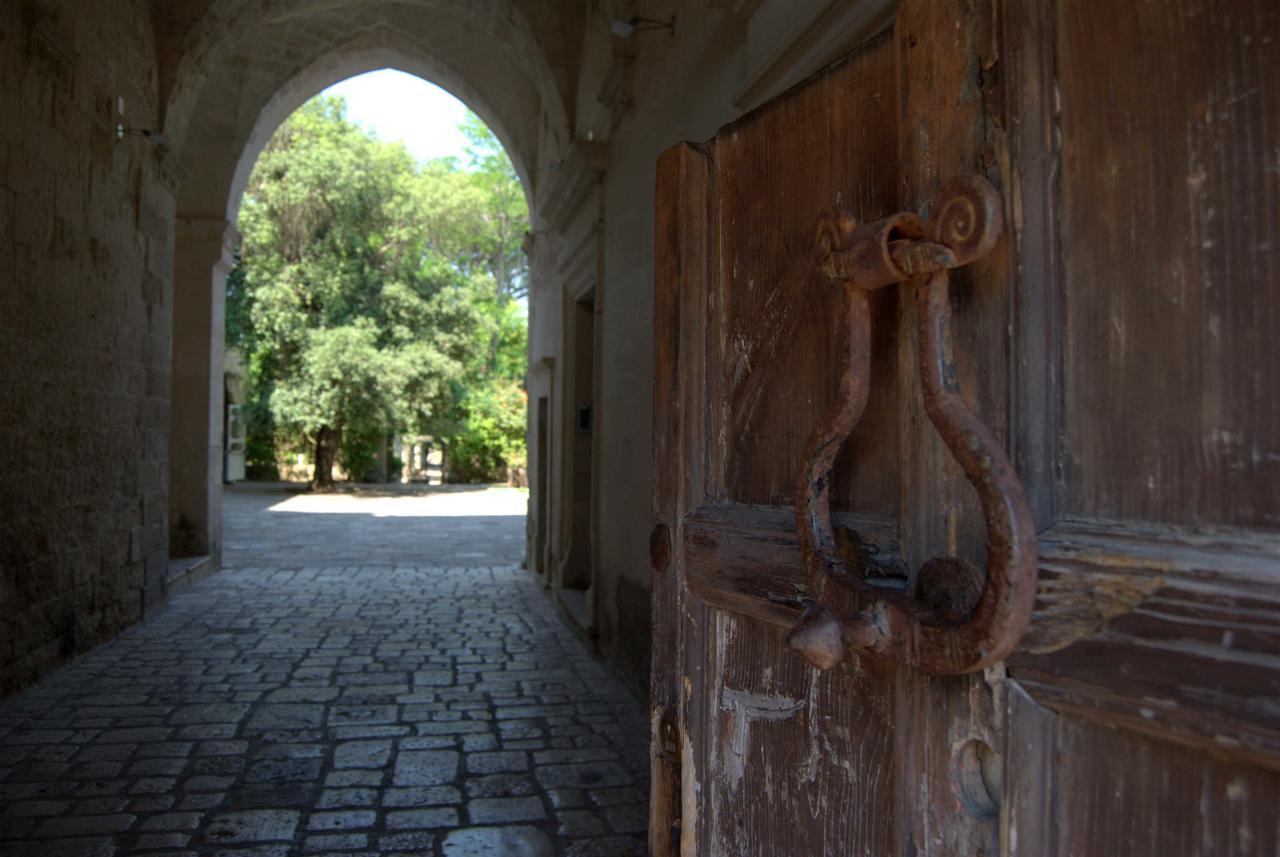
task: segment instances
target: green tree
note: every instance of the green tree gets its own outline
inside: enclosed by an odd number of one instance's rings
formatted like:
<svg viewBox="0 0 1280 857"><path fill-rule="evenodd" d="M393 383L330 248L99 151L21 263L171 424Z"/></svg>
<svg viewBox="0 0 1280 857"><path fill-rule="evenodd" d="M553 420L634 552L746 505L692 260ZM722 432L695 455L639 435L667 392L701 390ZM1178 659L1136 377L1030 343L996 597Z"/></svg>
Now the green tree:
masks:
<svg viewBox="0 0 1280 857"><path fill-rule="evenodd" d="M522 249L529 222L520 179L498 141L474 115L461 128L470 143L465 157L415 164L402 145L384 144L346 119L344 102L324 97L309 102L280 128L260 157L246 194L239 225L245 238L241 263L227 281L227 341L245 353L250 374L245 414L258 473L271 471L266 459L286 450L310 450L317 489L330 486L335 458L356 476L388 433L405 429L446 439L453 480L492 480L524 462L527 262Z"/></svg>
<svg viewBox="0 0 1280 857"><path fill-rule="evenodd" d="M476 115L469 113L459 129L469 142L464 159L442 158L424 164L421 191L425 199L426 227L433 250L452 261L466 276L488 278L493 299L486 315L497 324L513 301L523 302L528 293L528 265L523 246L530 226L523 186L507 154L495 136ZM497 371L498 352L505 344L496 329L489 334L484 370Z"/></svg>
<svg viewBox="0 0 1280 857"><path fill-rule="evenodd" d="M448 188L453 205L446 206L456 231L437 233L447 237L460 268L489 282L488 297L480 302L488 345L482 362L469 366L468 383L459 403L458 430L449 437L449 474L453 481L489 481L504 478L509 469L525 465L525 436L527 404L524 382L527 365L527 320L525 307L528 291L528 265L523 246L530 226L524 191L511 161L493 133L472 113L460 127L469 144L462 166L451 162L434 165L439 174L451 177L433 186L438 189Z"/></svg>
<svg viewBox="0 0 1280 857"><path fill-rule="evenodd" d="M475 252L488 268L494 279L495 293L500 305L513 298L527 298L527 262L524 252L524 242L529 230L528 210L523 188L511 160L491 130L473 113L469 113L459 129L469 141L467 153L468 169L484 200L480 226L475 233Z"/></svg>
<svg viewBox="0 0 1280 857"><path fill-rule="evenodd" d="M479 306L488 284L433 252L423 226L429 201L414 161L402 145L382 143L346 118L343 100L321 97L308 102L277 131L256 164L241 212L244 277L235 312L258 384L269 388L270 413L276 430L304 436L313 448L314 488L332 486L332 467L348 431L365 436L403 428L444 433L456 425L458 391L486 323ZM242 333L246 314L251 332Z"/></svg>
<svg viewBox="0 0 1280 857"><path fill-rule="evenodd" d="M459 405L463 415L462 430L449 440L450 480L457 482L490 482L501 478L507 468L525 464L525 420L527 397L519 381L496 377L468 387Z"/></svg>

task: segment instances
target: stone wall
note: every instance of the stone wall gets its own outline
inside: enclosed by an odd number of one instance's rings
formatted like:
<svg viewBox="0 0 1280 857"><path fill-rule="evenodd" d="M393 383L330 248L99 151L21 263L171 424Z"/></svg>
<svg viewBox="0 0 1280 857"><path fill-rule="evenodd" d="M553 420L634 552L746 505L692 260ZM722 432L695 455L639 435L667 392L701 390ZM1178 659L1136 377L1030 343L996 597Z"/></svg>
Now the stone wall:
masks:
<svg viewBox="0 0 1280 857"><path fill-rule="evenodd" d="M0 445L5 457L0 486L0 696L29 683L56 664L109 638L160 602L166 563L166 509L172 197L161 179L157 148L137 135L117 143L114 132L117 99L122 96L128 125L153 128L157 119L155 62L147 6L141 0L75 4L76 16L62 14L71 3L0 3L0 372Z"/></svg>

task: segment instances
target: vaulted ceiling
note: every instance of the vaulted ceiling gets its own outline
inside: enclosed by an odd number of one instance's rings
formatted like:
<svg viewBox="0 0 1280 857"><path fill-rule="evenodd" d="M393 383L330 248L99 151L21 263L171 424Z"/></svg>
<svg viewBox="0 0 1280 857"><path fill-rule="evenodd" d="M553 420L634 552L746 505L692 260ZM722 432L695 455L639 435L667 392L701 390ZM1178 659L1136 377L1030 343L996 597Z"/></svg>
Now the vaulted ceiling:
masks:
<svg viewBox="0 0 1280 857"><path fill-rule="evenodd" d="M540 145L552 153L567 143L585 13L583 0L550 3L537 0L151 0L156 35L163 128L183 176L178 203L181 216L233 218L255 157L279 123L303 102L327 86L364 71L391 66L418 75L453 92L481 116L504 142L530 190L537 178Z"/></svg>

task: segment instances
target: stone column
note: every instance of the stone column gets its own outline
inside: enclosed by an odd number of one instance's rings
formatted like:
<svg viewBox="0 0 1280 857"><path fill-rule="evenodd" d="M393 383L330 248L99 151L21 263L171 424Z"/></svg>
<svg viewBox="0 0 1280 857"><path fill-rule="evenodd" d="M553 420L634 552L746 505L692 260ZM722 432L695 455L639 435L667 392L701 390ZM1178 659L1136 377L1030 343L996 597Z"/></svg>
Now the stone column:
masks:
<svg viewBox="0 0 1280 857"><path fill-rule="evenodd" d="M176 222L174 269L174 304L172 349L173 386L170 437L170 556L212 555L216 562L220 557L223 448L225 284L240 237L232 225L221 219L179 218Z"/></svg>

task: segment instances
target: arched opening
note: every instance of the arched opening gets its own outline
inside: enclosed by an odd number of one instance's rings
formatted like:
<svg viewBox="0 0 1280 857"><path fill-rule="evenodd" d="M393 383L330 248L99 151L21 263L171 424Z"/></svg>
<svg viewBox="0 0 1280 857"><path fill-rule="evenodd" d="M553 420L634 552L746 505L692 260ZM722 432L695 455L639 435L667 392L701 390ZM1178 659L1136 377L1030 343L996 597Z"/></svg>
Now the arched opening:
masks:
<svg viewBox="0 0 1280 857"><path fill-rule="evenodd" d="M530 284L526 426L530 496L524 559L577 630L608 648L619 639L643 639L643 633L614 634L609 628L622 603L648 603L641 587L614 590L611 571L634 554L630 541L617 535L634 529L649 470L638 454L617 466L617 450L641 450L648 420L605 405L609 342L603 333L608 313L643 327L643 289L619 290L606 283L604 211L608 144L572 124L567 104L583 99L565 60L574 50L573 13L516 0L471 5L432 0L410 4L381 0L362 5L281 0L265 6L230 1L219 6L218 19L191 23L178 60L160 81L167 98L161 121L176 189L172 331L169 523L174 549L220 561L225 392L221 380L225 284L240 238L233 224L256 157L278 124L311 96L338 81L382 67L417 75L453 93L491 127L514 163L530 209ZM648 362L626 339L621 377L643 379ZM607 441L622 425L638 442L615 444L613 467L603 466ZM603 515L610 491L630 497L625 515ZM643 644L636 644L635 676L644 676ZM631 623L637 631L647 628L641 606ZM638 269L610 275L644 280Z"/></svg>
<svg viewBox="0 0 1280 857"><path fill-rule="evenodd" d="M218 7L217 19L191 23L179 60L159 83L168 96L162 122L176 179L172 340L169 524L173 551L220 559L224 398L221 379L225 282L240 240L233 223L255 159L278 124L307 99L336 82L373 69L392 68L431 81L466 103L493 131L511 158L530 210L530 284L542 284L541 301L529 300L528 327L530 369L524 383L531 406L527 414L529 503L524 558L586 633L593 633L602 590L595 586L600 467L592 468L601 432L584 445L574 429L577 400L592 401L601 379L599 350L589 357L590 381L568 383L574 360L557 362L547 355L575 339L547 298L565 273L565 250L572 246L571 273L576 294L597 285L600 229L590 225L589 236L564 239L564 221L601 187L599 167L570 159L573 135L566 105L576 97L560 53L568 47L554 22L563 14L519 0L496 0L488 4L373 2L359 6L286 0L262 6L231 1ZM593 325L602 323L603 300L593 303ZM579 489L583 472L590 472L591 486ZM248 56L270 59L245 64Z"/></svg>
<svg viewBox="0 0 1280 857"><path fill-rule="evenodd" d="M255 163L272 135L288 117L318 94L341 82L378 70L396 70L424 80L448 92L472 110L498 138L516 170L526 194L526 203L532 211L531 174L523 152L515 143L512 132L505 127L499 114L475 91L462 80L456 79L436 63L394 48L361 48L348 50L326 57L289 81L264 105L238 157L227 195L226 220L234 224Z"/></svg>
<svg viewBox="0 0 1280 857"><path fill-rule="evenodd" d="M381 513L335 516L309 505L315 494L266 503L231 492L226 499L226 531L258 530L279 520L311 518L327 529L324 551L300 542L287 560L259 563L239 539L222 537L226 443L234 419L225 406L236 391L223 379L227 282L244 239L237 226L255 167L277 128L304 103L336 82L373 69L393 68L441 85L464 101L488 125L508 153L520 180L532 227L521 251L532 255L537 230L535 201L539 171L559 169L556 159L545 156L548 138L560 135L556 106L528 96L538 90L527 77L511 82L509 92L495 98L493 81L472 83L458 68L391 45L369 45L366 40L327 54L270 91L231 99L214 78L195 102L194 118L172 133L189 168L178 191L174 278L172 484L173 522L192 537L185 549L204 552L227 569L218 581L249 577L236 570L303 567L298 578L317 571L337 618L338 640L349 630L387 638L389 648L409 647L421 656L406 690L393 693L381 687L369 706L355 706L372 717L369 735L390 745L401 735L428 736L430 732L401 724L426 715L415 696L468 690L471 658L494 664L485 647L512 648L511 671L533 666L556 671L553 681L535 682L504 695L511 706L524 694L531 704L559 694L589 707L602 691L613 697L602 704L615 731L601 731L587 764L575 766L568 755L552 774L536 775L520 744L544 727L520 723L511 733L500 723L484 733L468 729L440 744L402 742L393 758L361 759L361 767L390 769L386 779L408 803L390 812L402 826L475 827L425 835L471 845L544 853L552 840L599 838L633 847L644 828L648 790L628 750L645 731L643 719L633 716L630 699L586 658L580 671L592 680L578 681L579 664L544 641L543 633L567 643L566 652L587 654L579 641L565 631L555 607L566 608L583 627L592 623L595 586L592 532L580 525L565 525L567 508L590 522L596 501L594 485L579 487L584 477L591 481L594 450L590 406L599 382L597 267L598 226L589 227L587 240L577 239L571 280L581 307L571 336L584 356L571 383L552 382L551 361L541 361L538 378L524 381L531 397L536 397L535 444L529 451L529 470L538 474L529 508L535 526L515 532L516 563L535 542L544 585L555 585L563 597L549 601L525 571L510 567L472 568L476 547L488 558L505 546L511 528L494 520L516 518L506 508L466 511L456 494L443 496L452 508L436 513L441 524L427 539L449 527L452 537L472 539L473 553L461 562L456 551L423 553L415 569L387 568L382 541L403 536L406 526L389 499ZM465 795L480 799L466 809L419 807L436 799L415 787L451 782L458 755L454 748L496 756L491 775L479 762L472 772L485 782L465 786ZM571 777L564 784L612 789L617 805L578 808L579 829L563 827L540 793L553 786L552 776ZM382 848L391 839L417 852L424 845L423 832L392 833L378 837ZM458 711L441 711L439 719L467 718L460 726L479 726L481 715L464 712L465 700ZM438 669L435 661L455 659L448 647L473 647L480 651L459 656L452 672ZM595 173L585 169L579 182L585 194L600 184ZM586 443L573 415L578 404L586 404ZM400 605L404 605L390 615L370 610L369 604ZM375 581L335 572L374 572ZM565 561L571 539L577 543L571 566ZM558 204L569 211L579 200L570 196ZM537 601L534 610L520 600L531 592ZM505 819L522 822L517 828L494 826ZM489 619L483 611L491 601L499 607ZM530 768L521 784L513 784L525 764ZM242 85L234 74L228 74L226 87ZM359 617L342 613L362 602ZM466 605L466 614L453 603L450 592ZM379 651L380 660L395 661L395 655ZM547 312L543 324L559 322ZM575 463L553 467L553 459ZM279 593L298 591L288 583ZM518 520L526 519L523 499ZM527 639L531 654L520 652Z"/></svg>
<svg viewBox="0 0 1280 857"><path fill-rule="evenodd" d="M520 136L482 94L447 63L408 50L405 44L370 44L366 37L325 55L291 77L256 107L256 118L228 136L213 112L188 126L187 162L199 159L202 166L187 177L180 189L174 258L174 304L172 348L172 430L170 436L170 551L172 559L209 556L217 561L221 544L221 492L226 473L229 418L223 376L226 356L223 340L226 284L241 240L235 225L256 161L279 126L308 100L338 82L378 69L396 69L442 87L468 106L491 129L507 153L520 180L526 207L532 200L532 175L529 163L530 144L518 145ZM212 110L219 96L216 91L199 100ZM171 562L171 574L191 566L190 561ZM529 119L525 115L516 124L528 138Z"/></svg>
<svg viewBox="0 0 1280 857"><path fill-rule="evenodd" d="M261 151L241 200L232 202L242 243L226 296L227 365L245 365L252 470L255 478L305 480L316 490L332 490L335 482L417 484L400 447L423 446L446 457L443 476L452 484L524 483L527 260L522 250L529 228L525 190L498 139L460 102L415 76L383 70L351 79L308 100L281 124ZM409 104L425 115L406 130L417 139L394 139Z"/></svg>

